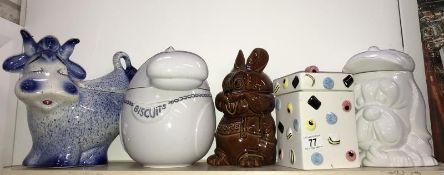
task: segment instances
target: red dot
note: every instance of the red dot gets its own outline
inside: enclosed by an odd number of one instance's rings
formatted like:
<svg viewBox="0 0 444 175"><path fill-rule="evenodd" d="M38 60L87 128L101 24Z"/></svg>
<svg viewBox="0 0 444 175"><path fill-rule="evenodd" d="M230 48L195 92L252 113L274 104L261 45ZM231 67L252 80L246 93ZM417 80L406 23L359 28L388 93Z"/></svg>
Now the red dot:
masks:
<svg viewBox="0 0 444 175"><path fill-rule="evenodd" d="M352 106L350 101L346 100L344 102L343 100L342 106L343 110L347 112L349 112L351 110L351 106Z"/></svg>
<svg viewBox="0 0 444 175"><path fill-rule="evenodd" d="M305 72L314 73L315 73L319 72L319 68L317 66L311 65L313 66L308 66L305 70Z"/></svg>
<svg viewBox="0 0 444 175"><path fill-rule="evenodd" d="M353 150L349 150L351 151L347 151L346 154L346 159L350 161L352 161L356 160L357 155L356 154Z"/></svg>

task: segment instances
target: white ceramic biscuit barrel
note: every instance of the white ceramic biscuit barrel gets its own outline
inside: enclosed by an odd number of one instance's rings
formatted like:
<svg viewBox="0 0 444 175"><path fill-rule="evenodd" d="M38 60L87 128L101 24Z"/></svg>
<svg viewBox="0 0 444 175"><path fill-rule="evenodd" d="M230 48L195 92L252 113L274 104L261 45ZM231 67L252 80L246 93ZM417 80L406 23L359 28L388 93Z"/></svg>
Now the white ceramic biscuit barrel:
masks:
<svg viewBox="0 0 444 175"><path fill-rule="evenodd" d="M287 167L302 169L321 169L344 168L351 168L360 166L358 146L356 131L353 88L353 78L350 74L334 73L316 73L299 72L274 80L274 89L276 97L277 138L278 142L277 150L278 158L278 164Z"/></svg>
<svg viewBox="0 0 444 175"><path fill-rule="evenodd" d="M206 64L203 59L193 53L182 51L176 51L171 48L154 56L141 66L130 85L130 89L126 93L120 124L122 142L126 151L131 158L147 167L177 167L188 166L201 159L208 151L212 143L215 129L215 112L212 97L206 79L208 76L208 72Z"/></svg>

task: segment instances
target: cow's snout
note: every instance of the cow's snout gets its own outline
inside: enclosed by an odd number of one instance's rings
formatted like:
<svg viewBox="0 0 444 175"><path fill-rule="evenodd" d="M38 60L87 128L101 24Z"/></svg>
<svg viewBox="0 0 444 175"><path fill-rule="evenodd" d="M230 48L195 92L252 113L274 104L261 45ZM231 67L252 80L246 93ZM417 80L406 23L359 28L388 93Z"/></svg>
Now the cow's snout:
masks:
<svg viewBox="0 0 444 175"><path fill-rule="evenodd" d="M41 94L35 96L30 99L35 99L31 102L33 106L40 108L47 111L51 110L57 107L64 106L70 106L78 101L79 95L78 97L77 92L74 94L66 92L66 90L62 89L49 89L41 91Z"/></svg>
<svg viewBox="0 0 444 175"><path fill-rule="evenodd" d="M51 105L53 103L52 100L51 100L46 99L41 102L45 105Z"/></svg>

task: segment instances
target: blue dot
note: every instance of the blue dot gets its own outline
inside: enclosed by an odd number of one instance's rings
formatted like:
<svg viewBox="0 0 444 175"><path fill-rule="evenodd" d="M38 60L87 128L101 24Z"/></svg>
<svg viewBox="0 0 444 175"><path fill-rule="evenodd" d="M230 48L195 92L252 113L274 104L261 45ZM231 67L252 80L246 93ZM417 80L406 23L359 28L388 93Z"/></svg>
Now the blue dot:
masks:
<svg viewBox="0 0 444 175"><path fill-rule="evenodd" d="M326 77L325 79L324 77L323 84L324 88L328 89L332 89L334 86L334 82L330 77Z"/></svg>
<svg viewBox="0 0 444 175"><path fill-rule="evenodd" d="M277 111L278 109L278 112L281 108L281 103L279 99L276 99L275 102L275 107Z"/></svg>
<svg viewBox="0 0 444 175"><path fill-rule="evenodd" d="M298 131L299 125L299 123L297 119L294 119L293 122L293 127L295 131Z"/></svg>
<svg viewBox="0 0 444 175"><path fill-rule="evenodd" d="M40 86L38 82L34 80L28 79L23 81L22 81L20 85L20 88L25 92L32 92L36 91L39 87Z"/></svg>
<svg viewBox="0 0 444 175"><path fill-rule="evenodd" d="M323 162L323 157L320 153L316 152L312 154L311 159L312 163L315 165L321 165Z"/></svg>
<svg viewBox="0 0 444 175"><path fill-rule="evenodd" d="M332 125L337 123L337 116L332 112L328 112L326 115L326 119L328 124Z"/></svg>
<svg viewBox="0 0 444 175"><path fill-rule="evenodd" d="M72 83L68 82L65 82L64 85L64 90L69 93L72 94L77 94L78 91L76 86Z"/></svg>

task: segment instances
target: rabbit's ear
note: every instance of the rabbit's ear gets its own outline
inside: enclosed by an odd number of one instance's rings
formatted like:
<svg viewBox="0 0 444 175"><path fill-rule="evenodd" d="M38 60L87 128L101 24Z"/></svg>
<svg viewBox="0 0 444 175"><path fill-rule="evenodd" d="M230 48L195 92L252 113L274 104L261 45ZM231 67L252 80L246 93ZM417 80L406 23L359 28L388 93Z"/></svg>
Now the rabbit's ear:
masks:
<svg viewBox="0 0 444 175"><path fill-rule="evenodd" d="M235 61L234 68L235 69L239 69L245 66L245 60L242 50L239 50L238 54Z"/></svg>
<svg viewBox="0 0 444 175"><path fill-rule="evenodd" d="M264 49L260 48L255 48L250 55L247 60L246 66L247 70L259 72L262 72L266 66L268 62L269 58L268 54Z"/></svg>

